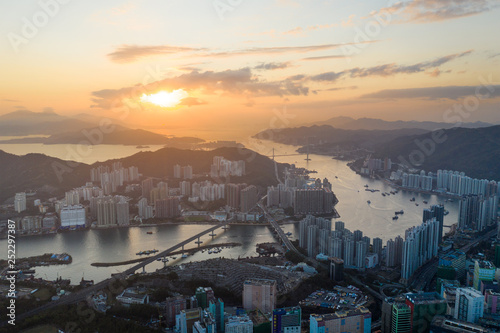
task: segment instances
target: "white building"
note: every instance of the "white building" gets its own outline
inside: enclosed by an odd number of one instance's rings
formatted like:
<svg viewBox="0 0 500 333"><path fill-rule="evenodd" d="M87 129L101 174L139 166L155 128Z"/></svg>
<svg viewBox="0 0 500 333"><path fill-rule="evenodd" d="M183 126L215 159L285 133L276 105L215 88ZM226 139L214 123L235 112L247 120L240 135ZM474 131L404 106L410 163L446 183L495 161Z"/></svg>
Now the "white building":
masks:
<svg viewBox="0 0 500 333"><path fill-rule="evenodd" d="M465 288L457 288L456 291L455 309L454 314L454 318L459 320L464 321L471 323L477 323L479 318L483 317L484 309L484 296L481 292L470 287Z"/></svg>
<svg viewBox="0 0 500 333"><path fill-rule="evenodd" d="M26 210L27 206L26 205L26 193L24 192L19 192L21 193L16 193L14 203L14 207L17 213L19 213Z"/></svg>
<svg viewBox="0 0 500 333"><path fill-rule="evenodd" d="M242 315L244 316L232 316L227 318L227 322L225 326L225 332L228 333L253 333L253 323L250 318L246 315Z"/></svg>
<svg viewBox="0 0 500 333"><path fill-rule="evenodd" d="M72 206L65 206L61 209L60 216L61 224L61 228L86 227L86 219L85 210L82 205L74 205Z"/></svg>

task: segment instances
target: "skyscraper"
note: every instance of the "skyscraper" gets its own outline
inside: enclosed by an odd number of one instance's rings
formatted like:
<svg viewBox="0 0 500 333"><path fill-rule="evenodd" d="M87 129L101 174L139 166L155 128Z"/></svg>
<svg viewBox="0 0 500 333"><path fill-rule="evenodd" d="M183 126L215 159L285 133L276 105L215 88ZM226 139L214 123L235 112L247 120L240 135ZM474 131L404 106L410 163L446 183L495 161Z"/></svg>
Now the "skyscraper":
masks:
<svg viewBox="0 0 500 333"><path fill-rule="evenodd" d="M365 241L361 240L356 243L356 266L358 270L364 271L365 269L365 260L367 252L368 247Z"/></svg>
<svg viewBox="0 0 500 333"><path fill-rule="evenodd" d="M344 256L343 258L345 266L354 266L354 255L355 243L353 238L348 236L349 237L344 237L343 244L344 242Z"/></svg>
<svg viewBox="0 0 500 333"><path fill-rule="evenodd" d="M443 235L444 215L444 206L442 205L434 205L429 209L424 209L423 212L423 222L425 222L434 218L438 221L439 225L438 236L439 244L442 240Z"/></svg>
<svg viewBox="0 0 500 333"><path fill-rule="evenodd" d="M180 179L181 177L181 170L182 170L180 165L176 164L175 166L174 164L173 170L173 174L174 178Z"/></svg>
<svg viewBox="0 0 500 333"><path fill-rule="evenodd" d="M334 281L339 282L343 281L344 277L343 278L344 262L341 258L332 257L331 259L330 257L330 275L329 273L330 278Z"/></svg>
<svg viewBox="0 0 500 333"><path fill-rule="evenodd" d="M379 262L381 260L382 256L382 250L383 246L382 239L378 238L374 238L373 241L373 245L372 250L373 250L372 252L377 254L379 258Z"/></svg>
<svg viewBox="0 0 500 333"><path fill-rule="evenodd" d="M254 208L257 203L257 188L253 185L251 185L241 190L240 194L241 200L240 208L242 212L248 212L252 209Z"/></svg>
<svg viewBox="0 0 500 333"><path fill-rule="evenodd" d="M421 327L430 327L430 324L434 316L446 314L447 306L447 301L436 292L425 292L423 293L410 293L406 294L406 304L410 307L412 315L412 332L416 333L421 331Z"/></svg>
<svg viewBox="0 0 500 333"><path fill-rule="evenodd" d="M142 186L142 197L150 199L150 193L153 188L153 180L150 178L143 180L141 184Z"/></svg>

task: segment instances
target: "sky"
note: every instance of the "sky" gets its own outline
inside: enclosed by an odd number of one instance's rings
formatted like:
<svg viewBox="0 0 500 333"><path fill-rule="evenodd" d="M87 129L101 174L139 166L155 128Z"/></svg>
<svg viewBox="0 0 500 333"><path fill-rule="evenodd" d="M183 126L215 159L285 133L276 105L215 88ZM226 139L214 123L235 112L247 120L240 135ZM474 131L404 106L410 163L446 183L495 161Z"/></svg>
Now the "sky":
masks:
<svg viewBox="0 0 500 333"><path fill-rule="evenodd" d="M230 139L236 136L254 134L264 129L297 126L340 116L377 118L386 120L481 121L500 123L500 0L406 0L402 1L358 0L134 0L127 1L25 0L2 2L0 14L0 76L0 114L21 110L56 113L69 116L85 113L104 118L116 118L131 127L148 129L159 133Z"/></svg>

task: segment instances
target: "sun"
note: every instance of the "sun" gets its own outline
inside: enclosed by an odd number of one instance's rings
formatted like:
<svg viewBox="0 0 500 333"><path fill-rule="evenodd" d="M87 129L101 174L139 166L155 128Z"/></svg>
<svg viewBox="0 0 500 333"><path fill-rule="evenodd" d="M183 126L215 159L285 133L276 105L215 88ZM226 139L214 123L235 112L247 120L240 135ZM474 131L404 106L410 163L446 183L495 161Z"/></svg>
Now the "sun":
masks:
<svg viewBox="0 0 500 333"><path fill-rule="evenodd" d="M148 95L144 93L140 98L141 102L151 103L163 107L174 107L178 105L183 99L189 96L187 92L182 89L178 89L171 92L163 91L163 90L153 94Z"/></svg>

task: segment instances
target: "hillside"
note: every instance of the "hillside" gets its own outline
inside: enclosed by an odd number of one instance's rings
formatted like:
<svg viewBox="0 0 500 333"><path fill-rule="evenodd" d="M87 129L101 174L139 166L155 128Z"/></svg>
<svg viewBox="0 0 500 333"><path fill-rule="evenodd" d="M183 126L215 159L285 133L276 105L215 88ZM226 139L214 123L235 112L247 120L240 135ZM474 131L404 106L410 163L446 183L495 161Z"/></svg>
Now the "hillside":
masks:
<svg viewBox="0 0 500 333"><path fill-rule="evenodd" d="M444 137L447 139L442 143L435 144L435 151L431 154L426 154L425 159L422 165L417 167L429 171L436 171L440 169L463 171L470 177L496 180L500 180L500 126L493 126L491 127L474 129L460 128L456 128L444 130ZM383 157L387 156L399 163L398 156L402 156L409 161L409 154L415 150L422 150L417 146L416 142L429 142L427 140L431 138L432 133L425 133L427 134L399 138L382 145L379 145L376 149L376 155Z"/></svg>
<svg viewBox="0 0 500 333"><path fill-rule="evenodd" d="M324 145L329 144L355 146L366 148L371 148L378 144L385 143L401 136L422 134L428 131L420 129L405 129L385 131L379 130L348 130L336 128L328 125L317 126L304 127L267 130L259 133L254 136L255 138L270 139L275 142L294 145L308 145L306 144L317 145L319 144Z"/></svg>
<svg viewBox="0 0 500 333"><path fill-rule="evenodd" d="M173 148L164 148L154 152L141 152L125 158L96 163L92 165L66 161L40 154L31 154L19 156L0 151L0 203L13 197L16 192L34 190L52 195L61 195L66 190L83 185L90 180L90 169L103 164L109 165L112 161L121 161L125 167L135 165L143 175L160 178L173 175L173 168L174 164L191 165L194 173L208 172L214 156L222 156L230 160L245 160L247 174L243 177L234 177L226 182L244 182L262 186L275 185L276 183L273 161L267 157L255 153L249 149L229 148L221 148L211 151L200 151L184 150ZM280 171L284 169L285 164L279 164ZM62 181L59 180L57 172L62 176Z"/></svg>
<svg viewBox="0 0 500 333"><path fill-rule="evenodd" d="M415 128L427 130L429 131L439 129L448 129L457 125L452 123L425 121L389 121L371 118L363 118L355 119L350 117L340 116L341 117L336 117L323 121L315 122L309 125L328 125L336 128L340 128L348 130L390 130L410 128ZM470 128L479 128L493 126L493 124L482 122L466 123L461 124L461 127Z"/></svg>

